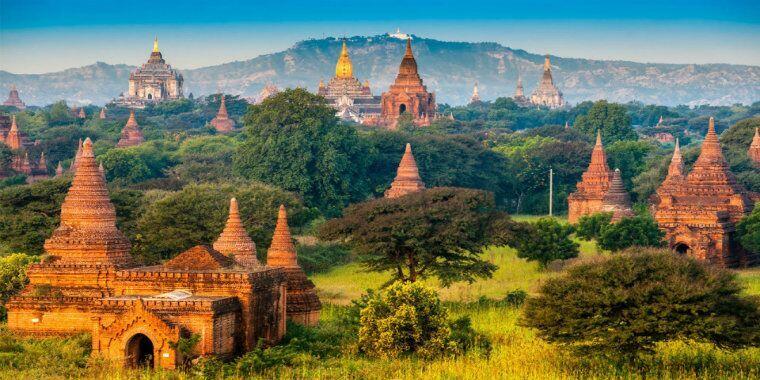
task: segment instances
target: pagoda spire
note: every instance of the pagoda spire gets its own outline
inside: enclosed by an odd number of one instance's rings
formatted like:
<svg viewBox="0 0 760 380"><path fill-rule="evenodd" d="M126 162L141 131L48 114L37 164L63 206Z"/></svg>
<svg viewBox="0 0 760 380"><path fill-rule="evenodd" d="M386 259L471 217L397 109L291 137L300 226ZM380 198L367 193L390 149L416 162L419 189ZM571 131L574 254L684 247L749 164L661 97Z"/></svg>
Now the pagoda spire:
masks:
<svg viewBox="0 0 760 380"><path fill-rule="evenodd" d="M219 237L213 244L214 249L224 254L229 256L239 265L249 268L256 268L261 266L256 255L256 246L246 231L240 217L238 206L236 198L230 198L229 215L225 227Z"/></svg>
<svg viewBox="0 0 760 380"><path fill-rule="evenodd" d="M12 115L12 124L10 129L5 139L5 143L13 150L17 150L22 148L22 144L20 132L17 124L16 115Z"/></svg>
<svg viewBox="0 0 760 380"><path fill-rule="evenodd" d="M131 109L129 118L127 122L121 131L121 135L116 147L124 147L140 145L144 140L144 138L135 117L135 113L134 109Z"/></svg>
<svg viewBox="0 0 760 380"><path fill-rule="evenodd" d="M411 46L411 37L408 37L406 42L405 57L407 57L414 58L414 57Z"/></svg>
<svg viewBox="0 0 760 380"><path fill-rule="evenodd" d="M386 198L396 198L411 193L423 190L425 186L420 177L418 167L412 152L411 146L408 142L406 145L404 154L400 162L397 170L397 174L389 189L385 193Z"/></svg>
<svg viewBox="0 0 760 380"><path fill-rule="evenodd" d="M129 242L116 226L116 211L110 200L105 181L99 171L92 148L92 142L88 137L83 143L81 156L71 186L61 207L60 225L45 243L45 250L57 261L73 264L128 266L131 262Z"/></svg>
<svg viewBox="0 0 760 380"><path fill-rule="evenodd" d="M760 165L760 135L759 128L755 128L755 133L749 149L748 150L748 156L755 164Z"/></svg>
<svg viewBox="0 0 760 380"><path fill-rule="evenodd" d="M680 149L679 139L676 139L675 147L671 161L668 170L668 178L673 177L682 177L684 173L684 165L682 155Z"/></svg>
<svg viewBox="0 0 760 380"><path fill-rule="evenodd" d="M220 94L220 107L217 114L217 117L228 117L227 109L226 107L225 98L224 94Z"/></svg>
<svg viewBox="0 0 760 380"><path fill-rule="evenodd" d="M70 167L71 170L76 171L78 165L82 155L83 147L83 142L81 138L80 138L78 142L78 147L73 161Z"/></svg>
<svg viewBox="0 0 760 380"><path fill-rule="evenodd" d="M60 177L62 176L64 171L62 165L61 161L58 161L58 163L55 174L55 177Z"/></svg>
<svg viewBox="0 0 760 380"><path fill-rule="evenodd" d="M101 108L99 116L100 119L106 119L106 108L104 107L102 108Z"/></svg>
<svg viewBox="0 0 760 380"><path fill-rule="evenodd" d="M630 197L624 186L620 170L616 168L613 173L609 188L603 196L601 212L613 212L612 222L616 222L625 217L630 217L634 215L631 205Z"/></svg>
<svg viewBox="0 0 760 380"><path fill-rule="evenodd" d="M280 205L278 213L278 217L271 243L267 253L267 266L274 267L298 267L297 259L297 255L288 226L287 213L284 205Z"/></svg>
<svg viewBox="0 0 760 380"><path fill-rule="evenodd" d="M220 133L226 133L230 132L234 129L235 125L234 120L230 119L227 111L225 98L224 94L220 94L220 106L217 115L211 120L210 124Z"/></svg>
<svg viewBox="0 0 760 380"><path fill-rule="evenodd" d="M42 152L39 160L37 169L42 172L47 172L47 166L46 161L45 152Z"/></svg>
<svg viewBox="0 0 760 380"><path fill-rule="evenodd" d="M588 169L589 172L605 172L609 174L610 170L607 164L606 153L605 153L601 137L601 132L597 129L597 133L595 145L593 149L590 163Z"/></svg>
<svg viewBox="0 0 760 380"><path fill-rule="evenodd" d="M159 50L158 40L157 35L154 40L153 48L152 52L156 53L160 51Z"/></svg>
<svg viewBox="0 0 760 380"><path fill-rule="evenodd" d="M723 156L716 131L715 132L714 118L710 116L708 127L708 131L703 141L700 154L694 166L694 169L718 166L722 167L727 165Z"/></svg>
<svg viewBox="0 0 760 380"><path fill-rule="evenodd" d="M343 79L349 79L353 77L352 67L352 63L349 56L345 38L344 38L342 45L341 53L338 60L335 71L335 77Z"/></svg>

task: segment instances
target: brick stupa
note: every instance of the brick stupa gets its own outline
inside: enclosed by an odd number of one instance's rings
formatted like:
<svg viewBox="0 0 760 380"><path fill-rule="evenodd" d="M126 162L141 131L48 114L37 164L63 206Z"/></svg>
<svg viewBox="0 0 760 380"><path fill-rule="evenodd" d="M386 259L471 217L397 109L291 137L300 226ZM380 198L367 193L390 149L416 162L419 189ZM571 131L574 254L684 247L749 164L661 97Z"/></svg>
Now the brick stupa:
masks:
<svg viewBox="0 0 760 380"><path fill-rule="evenodd" d="M78 113L77 117L81 119L85 119L86 118L86 114L84 108L85 107L80 107Z"/></svg>
<svg viewBox="0 0 760 380"><path fill-rule="evenodd" d="M220 106L217 114L215 118L211 120L210 124L215 128L217 132L222 133L228 133L232 131L235 126L235 121L229 118L225 102L225 98L224 94L220 94Z"/></svg>
<svg viewBox="0 0 760 380"><path fill-rule="evenodd" d="M102 108L101 109L99 115L99 119L106 119L106 108L104 107Z"/></svg>
<svg viewBox="0 0 760 380"><path fill-rule="evenodd" d="M72 163L70 167L71 172L76 172L77 167L81 159L83 148L83 143L82 139L79 139L78 143L78 147L74 158Z"/></svg>
<svg viewBox="0 0 760 380"><path fill-rule="evenodd" d="M755 133L752 141L747 153L749 158L751 159L756 166L760 166L760 133L759 128L755 128Z"/></svg>
<svg viewBox="0 0 760 380"><path fill-rule="evenodd" d="M224 229L213 245L214 249L232 258L236 264L249 268L257 268L261 266L256 255L256 248L255 244L250 237L244 227L240 217L237 200L233 197L230 201L229 215Z"/></svg>
<svg viewBox="0 0 760 380"><path fill-rule="evenodd" d="M714 125L714 121L711 117L708 132L702 144L701 152L691 171L684 178L682 158L678 149L674 152L666 179L657 191L655 218L661 229L665 231L667 244L677 252L725 267L752 265L757 257L742 249L735 239L735 224L751 212L753 206L748 193L736 180L723 156Z"/></svg>
<svg viewBox="0 0 760 380"><path fill-rule="evenodd" d="M568 221L571 223L576 223L581 216L594 214L602 211L604 197L611 184L613 173L608 166L605 152L602 143L600 134L598 131L595 145L592 152L591 159L588 169L582 175L582 181L578 183L576 191L568 196Z"/></svg>
<svg viewBox="0 0 760 380"><path fill-rule="evenodd" d="M61 207L61 224L43 246L56 262L76 264L101 265L109 265L119 267L129 266L131 262L130 250L131 245L124 235L117 229L115 209L110 200L105 182L99 171L92 149L92 143L89 138L83 143L82 154L70 189Z"/></svg>
<svg viewBox="0 0 760 380"><path fill-rule="evenodd" d="M316 293L314 284L308 279L297 261L297 253L289 230L286 209L282 204L279 209L277 221L271 244L267 253L267 267L282 268L285 272L287 280L287 314L289 319L295 322L310 326L318 325L321 308L321 303Z"/></svg>
<svg viewBox="0 0 760 380"><path fill-rule="evenodd" d="M616 222L625 217L632 217L634 214L631 205L630 197L624 186L621 175L620 170L616 168L613 173L613 176L609 188L603 197L601 212L612 212L612 222Z"/></svg>
<svg viewBox="0 0 760 380"><path fill-rule="evenodd" d="M418 167L415 159L412 153L411 145L407 142L404 154L400 162L397 170L397 174L389 189L385 190L385 198L397 198L412 193L420 191L425 189L425 185L420 178Z"/></svg>
<svg viewBox="0 0 760 380"><path fill-rule="evenodd" d="M22 137L18 127L15 114L12 117L12 124L10 129L5 139L5 144L10 148L14 150L21 149L23 146Z"/></svg>
<svg viewBox="0 0 760 380"><path fill-rule="evenodd" d="M135 111L131 109L129 118L127 122L123 128L121 132L121 136L116 146L119 147L137 146L144 142L144 138L141 131L139 126L136 121L135 116Z"/></svg>

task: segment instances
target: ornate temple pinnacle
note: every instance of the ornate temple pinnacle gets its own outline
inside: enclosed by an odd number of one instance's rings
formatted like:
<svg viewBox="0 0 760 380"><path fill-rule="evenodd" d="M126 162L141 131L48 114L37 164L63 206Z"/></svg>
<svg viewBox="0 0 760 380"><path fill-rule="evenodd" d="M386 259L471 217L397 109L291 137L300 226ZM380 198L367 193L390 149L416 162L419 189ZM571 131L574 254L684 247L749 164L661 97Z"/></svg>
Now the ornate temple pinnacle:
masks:
<svg viewBox="0 0 760 380"><path fill-rule="evenodd" d="M344 38L341 51L337 64L336 63L335 76L338 78L345 79L349 79L353 77L352 64L349 56L345 39Z"/></svg>
<svg viewBox="0 0 760 380"><path fill-rule="evenodd" d="M18 132L18 128L16 118L16 114L12 115L12 124L10 130L12 132Z"/></svg>
<svg viewBox="0 0 760 380"><path fill-rule="evenodd" d="M278 217L271 244L267 253L267 265L273 267L298 267L297 259L297 255L288 226L287 213L284 205L280 205L278 213Z"/></svg>
<svg viewBox="0 0 760 380"><path fill-rule="evenodd" d="M545 54L544 70L547 71L551 69L550 56L547 54L546 56Z"/></svg>
<svg viewBox="0 0 760 380"><path fill-rule="evenodd" d="M239 265L249 268L256 268L261 266L256 256L256 246L248 234L241 220L237 201L234 197L230 199L229 215L224 229L213 245L214 249L232 258Z"/></svg>
<svg viewBox="0 0 760 380"><path fill-rule="evenodd" d="M408 38L407 38L405 54L405 57L409 57L414 58L414 57L411 46L411 37L410 37Z"/></svg>
<svg viewBox="0 0 760 380"><path fill-rule="evenodd" d="M389 189L385 193L386 198L396 198L411 193L423 190L425 186L420 177L419 170L412 152L411 144L407 143L406 145L404 154L400 162L397 170L397 174Z"/></svg>
<svg viewBox="0 0 760 380"><path fill-rule="evenodd" d="M160 51L159 50L158 40L157 35L154 40L153 48L152 52L156 53Z"/></svg>

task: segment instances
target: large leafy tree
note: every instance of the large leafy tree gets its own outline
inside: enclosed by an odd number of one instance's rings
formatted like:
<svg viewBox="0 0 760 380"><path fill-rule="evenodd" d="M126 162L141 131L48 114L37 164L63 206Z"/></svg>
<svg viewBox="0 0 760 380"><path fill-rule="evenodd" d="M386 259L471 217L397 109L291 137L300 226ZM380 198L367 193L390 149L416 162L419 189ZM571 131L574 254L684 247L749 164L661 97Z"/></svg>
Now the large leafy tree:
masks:
<svg viewBox="0 0 760 380"><path fill-rule="evenodd" d="M755 204L755 205L752 213L740 221L737 225L737 234L740 244L746 249L755 253L760 253L760 202Z"/></svg>
<svg viewBox="0 0 760 380"><path fill-rule="evenodd" d="M542 218L534 223L523 223L524 232L515 235L513 242L508 244L516 248L518 257L526 259L530 261L537 261L543 269L547 264L555 260L564 260L577 257L579 253L579 245L570 239L573 229L571 225L561 223L551 218Z"/></svg>
<svg viewBox="0 0 760 380"><path fill-rule="evenodd" d="M597 131L601 131L603 141L606 143L622 140L636 140L637 136L631 125L631 119L623 105L615 103L609 103L605 100L596 101L586 114L577 116L573 127L582 132L588 136L595 136Z"/></svg>
<svg viewBox="0 0 760 380"><path fill-rule="evenodd" d="M479 257L480 249L489 242L494 222L507 217L495 210L493 196L487 192L470 189L448 188L435 188L392 199L382 198L350 206L346 209L342 218L330 220L320 229L320 236L327 239L344 239L353 246L360 260L368 270L382 272L391 271L394 280L412 282L429 277L438 277L445 286L456 281L473 281L477 278L486 278L491 276L497 267Z"/></svg>
<svg viewBox="0 0 760 380"><path fill-rule="evenodd" d="M0 242L11 251L32 254L42 253L44 240L48 237L59 223L60 213L60 208L70 183L70 179L53 179L34 183L30 185L9 187L0 191Z"/></svg>
<svg viewBox="0 0 760 380"><path fill-rule="evenodd" d="M649 214L639 215L629 218L623 218L618 222L602 228L598 241L599 247L606 250L619 251L633 246L648 247L659 247L663 245L664 232L659 229L655 220Z"/></svg>
<svg viewBox="0 0 760 380"><path fill-rule="evenodd" d="M671 252L637 248L633 251L573 267L562 277L548 279L541 288L538 296L529 299L526 306L523 323L538 330L539 336L551 342L575 349L631 357L641 352L652 351L656 343L674 339L687 339L710 342L725 347L742 347L760 344L760 330L757 326L760 315L758 301L742 295L742 288L735 275L730 272Z"/></svg>
<svg viewBox="0 0 760 380"><path fill-rule="evenodd" d="M284 91L265 100L262 104L251 107L244 118L245 128L245 140L240 146L235 157L234 170L244 177L275 185L301 194L309 205L316 206L328 214L337 214L348 202L363 199L367 194L366 168L367 148L358 135L354 127L338 123L334 109L328 106L324 98L314 95L303 89Z"/></svg>

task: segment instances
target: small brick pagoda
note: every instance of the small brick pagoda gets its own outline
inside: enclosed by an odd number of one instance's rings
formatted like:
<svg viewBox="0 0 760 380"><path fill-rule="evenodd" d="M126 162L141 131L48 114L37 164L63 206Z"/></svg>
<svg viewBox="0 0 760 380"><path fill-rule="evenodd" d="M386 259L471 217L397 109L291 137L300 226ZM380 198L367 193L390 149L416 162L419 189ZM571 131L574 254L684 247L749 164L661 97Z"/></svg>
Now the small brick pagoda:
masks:
<svg viewBox="0 0 760 380"><path fill-rule="evenodd" d="M102 108L101 109L99 115L99 119L106 119L106 108L104 107Z"/></svg>
<svg viewBox="0 0 760 380"><path fill-rule="evenodd" d="M396 198L425 189L425 185L420 178L418 167L415 159L412 153L411 146L408 142L406 145L404 154L400 162L397 170L397 174L389 189L385 190L385 198Z"/></svg>
<svg viewBox="0 0 760 380"><path fill-rule="evenodd" d="M17 108L20 110L24 110L26 107L24 103L20 98L16 86L12 84L7 100L2 104L5 106L12 106Z"/></svg>
<svg viewBox="0 0 760 380"><path fill-rule="evenodd" d="M18 150L23 148L24 144L22 139L22 135L19 130L16 119L16 115L12 115L12 122L11 127L4 139L5 144L12 150Z"/></svg>
<svg viewBox="0 0 760 380"><path fill-rule="evenodd" d="M568 195L568 220L571 224L576 222L583 216L606 211L613 211L613 219L617 220L631 213L628 195L622 184L622 178L609 195L615 174L608 166L605 152L602 144L600 131L598 132L595 145L592 151L591 160L587 171L582 174L582 181L577 184L576 191Z"/></svg>
<svg viewBox="0 0 760 380"><path fill-rule="evenodd" d="M749 158L751 159L756 166L760 166L760 129L756 127L754 136L750 146L747 153Z"/></svg>
<svg viewBox="0 0 760 380"><path fill-rule="evenodd" d="M235 126L235 122L228 115L226 106L225 102L225 98L224 94L220 94L220 106L217 114L215 118L211 120L210 124L215 128L217 132L222 133L228 133L232 131Z"/></svg>
<svg viewBox="0 0 760 380"><path fill-rule="evenodd" d="M207 246L196 246L159 265L137 267L130 254L130 243L116 226L115 208L110 201L105 181L99 170L92 151L92 143L88 138L84 143L72 184L61 208L61 223L44 245L49 258L31 266L28 271L29 283L23 291L8 302L8 328L17 333L45 336L92 333L92 355L130 366L173 368L186 359L173 346L182 338L198 335L201 339L193 348L192 356L216 355L225 358L255 348L260 340L271 345L280 340L285 332L285 321L291 303L301 306L293 319L316 323L319 314L320 304L311 284L297 265L288 232L283 208L270 255L278 267L251 265L255 247L244 232L235 201L231 200L230 217L224 230L215 245L220 250ZM276 260L289 255L293 260Z"/></svg>
<svg viewBox="0 0 760 380"><path fill-rule="evenodd" d="M723 156L714 125L714 119L710 118L708 132L703 142L700 155L688 175L684 175L683 162L678 145L675 150L666 178L658 190L655 199L655 218L660 228L665 231L667 244L677 252L725 267L744 266L754 264L757 257L742 249L735 240L735 224L751 212L753 206L748 193L736 180Z"/></svg>
<svg viewBox="0 0 760 380"><path fill-rule="evenodd" d="M406 51L399 68L399 71L394 83L390 86L389 91L382 94L380 124L391 128L395 128L399 116L406 113L412 114L415 126L427 126L436 115L437 106L435 100L435 94L428 92L418 72L418 67L411 48L411 41L409 37L406 44Z"/></svg>
<svg viewBox="0 0 760 380"><path fill-rule="evenodd" d="M630 217L634 216L629 195L625 189L622 179L620 170L616 168L613 173L613 176L607 191L603 196L601 212L612 212L612 217L611 221L614 223L625 217Z"/></svg>
<svg viewBox="0 0 760 380"><path fill-rule="evenodd" d="M140 128L135 118L135 113L134 109L132 109L128 120L121 132L121 135L116 147L124 147L140 145L144 142L144 138Z"/></svg>
<svg viewBox="0 0 760 380"><path fill-rule="evenodd" d="M298 263L296 250L289 230L286 209L282 204L279 209L277 221L271 244L267 252L267 267L281 268L285 274L287 285L287 318L295 322L310 326L318 324L321 310L321 303L316 293L314 284L308 279Z"/></svg>

